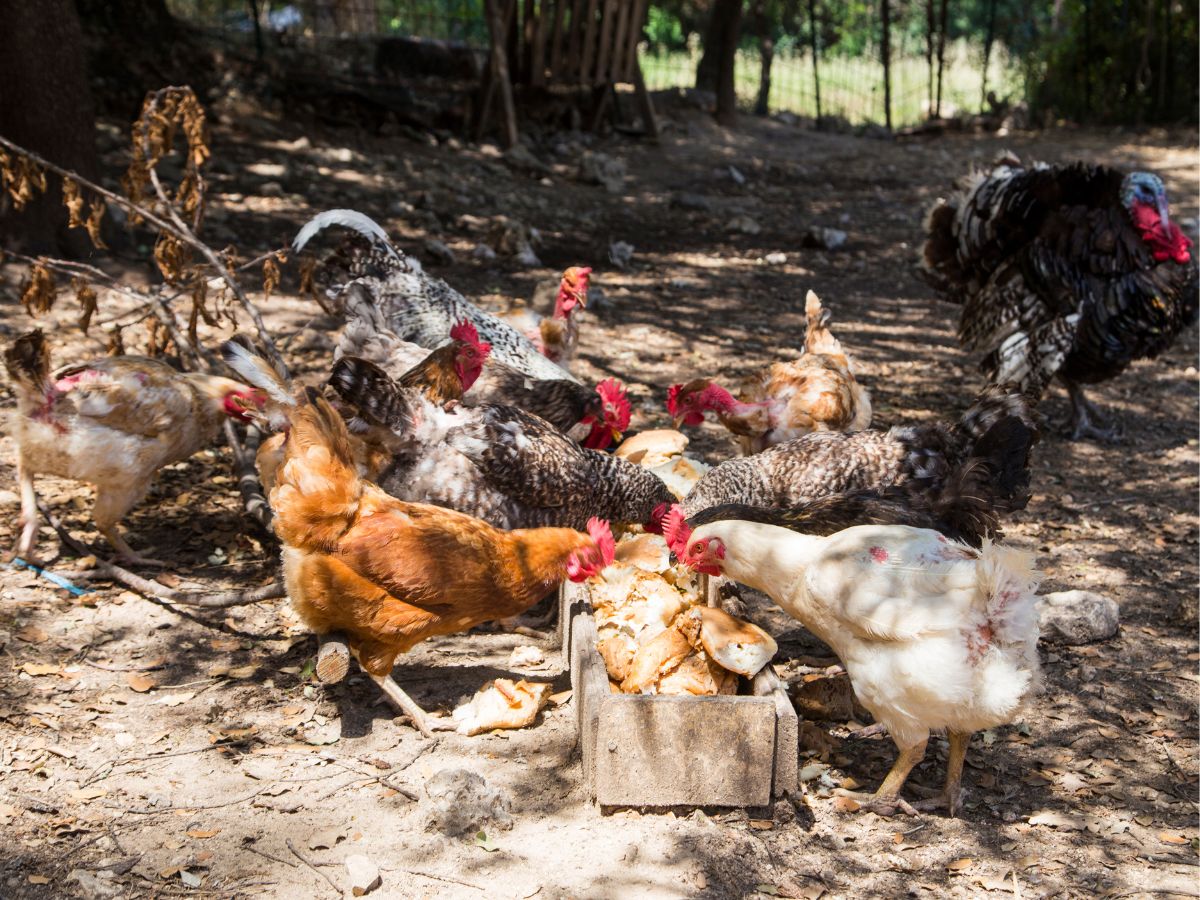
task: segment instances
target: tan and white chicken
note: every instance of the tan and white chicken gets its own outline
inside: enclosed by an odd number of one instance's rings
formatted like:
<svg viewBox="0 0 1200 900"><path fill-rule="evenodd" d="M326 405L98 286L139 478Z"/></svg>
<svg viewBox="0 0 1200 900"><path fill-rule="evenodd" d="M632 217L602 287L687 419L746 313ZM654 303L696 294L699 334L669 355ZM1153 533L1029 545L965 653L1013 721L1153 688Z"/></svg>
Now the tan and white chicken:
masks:
<svg viewBox="0 0 1200 900"><path fill-rule="evenodd" d="M262 406L261 394L240 382L213 375L180 372L157 360L134 356L109 357L52 371L44 334L35 329L20 336L5 352L5 364L17 397L18 409L13 425L21 499L20 533L13 554L26 557L33 551L39 524L34 477L43 473L90 483L95 486L94 523L124 562L143 565L162 565L135 552L121 535L117 524L148 490L156 471L165 466L185 459L214 441L225 417L247 422L247 411Z"/></svg>
<svg viewBox="0 0 1200 900"><path fill-rule="evenodd" d="M578 310L586 306L591 268L574 266L566 269L560 281L551 315L545 316L528 307L514 309L498 314L498 318L512 326L525 335L544 356L569 371L578 339Z"/></svg>
<svg viewBox="0 0 1200 900"><path fill-rule="evenodd" d="M886 814L898 809L915 811L899 794L911 770L923 758L930 731L948 731L950 751L944 792L935 802L954 814L958 810L963 762L972 733L1013 721L1039 684L1036 578L1030 554L985 540L980 550L951 541L934 530L897 525L861 525L821 537L758 522L720 520L691 529L677 507L666 520L664 534L680 560L698 572L724 576L762 591L832 648L844 665L858 699L888 731L901 754L874 795L851 795L867 808Z"/></svg>
<svg viewBox="0 0 1200 900"><path fill-rule="evenodd" d="M707 412L714 412L726 429L737 435L743 455L758 453L768 447L818 431L855 432L869 427L872 417L870 394L854 378L852 362L828 327L828 316L815 292L809 291L806 298L807 326L803 354L792 362L778 362L744 379L736 396L708 378L670 386L667 407L676 427L701 425Z"/></svg>

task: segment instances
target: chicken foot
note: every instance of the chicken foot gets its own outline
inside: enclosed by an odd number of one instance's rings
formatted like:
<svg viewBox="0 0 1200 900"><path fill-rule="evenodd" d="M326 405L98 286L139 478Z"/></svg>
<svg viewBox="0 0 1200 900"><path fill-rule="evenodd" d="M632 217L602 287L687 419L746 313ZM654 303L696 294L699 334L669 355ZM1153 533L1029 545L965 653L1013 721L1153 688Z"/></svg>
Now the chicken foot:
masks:
<svg viewBox="0 0 1200 900"><path fill-rule="evenodd" d="M119 560L125 564L153 567L167 567L168 563L155 559L141 556L129 546L120 532L119 523L128 511L144 496L148 489L148 484L136 485L128 489L117 491L96 486L93 510L93 518L97 528L109 543L117 552Z"/></svg>
<svg viewBox="0 0 1200 900"><path fill-rule="evenodd" d="M453 726L439 722L431 722L429 716L392 678L390 675L369 675L379 686L389 701L396 705L408 717L425 738L434 738L434 730L450 730Z"/></svg>
<svg viewBox="0 0 1200 900"><path fill-rule="evenodd" d="M1118 441L1121 434L1120 428L1113 423L1105 427L1106 419L1092 403L1086 398L1082 386L1070 381L1065 381L1072 405L1072 412L1069 422L1072 440L1089 439L1110 443Z"/></svg>
<svg viewBox="0 0 1200 900"><path fill-rule="evenodd" d="M923 810L945 808L950 817L955 817L961 804L961 782L966 753L972 737L971 733L963 733L951 731L948 733L949 747L946 779L943 791L935 797L915 803L915 808Z"/></svg>
<svg viewBox="0 0 1200 900"><path fill-rule="evenodd" d="M8 558L20 557L32 562L29 558L35 542L39 526L39 519L33 472L18 458L17 467L21 501L21 513L19 521L20 535Z"/></svg>
<svg viewBox="0 0 1200 900"><path fill-rule="evenodd" d="M900 792L913 768L924 758L927 742L923 740L919 743L907 748L901 748L898 758L884 780L874 794L841 789L835 790L835 794L855 801L863 809L885 817L891 816L898 810L915 817L918 813L916 808L900 797Z"/></svg>

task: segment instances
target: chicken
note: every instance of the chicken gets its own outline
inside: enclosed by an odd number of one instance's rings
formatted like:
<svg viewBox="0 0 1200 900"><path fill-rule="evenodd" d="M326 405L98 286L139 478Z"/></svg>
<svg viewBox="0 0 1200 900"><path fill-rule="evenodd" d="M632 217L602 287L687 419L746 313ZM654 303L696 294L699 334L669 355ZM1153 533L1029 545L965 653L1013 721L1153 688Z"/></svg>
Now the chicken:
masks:
<svg viewBox="0 0 1200 900"><path fill-rule="evenodd" d="M302 620L315 633L343 632L358 662L425 735L431 732L425 713L389 677L397 656L428 637L463 631L485 621L517 615L543 598L565 579L581 582L597 574L613 560L614 542L607 522L590 519L585 533L563 527L502 531L476 518L439 507L399 501L358 476L345 423L329 403L310 388L301 401L288 409L289 425L283 459L270 495L276 532L283 545L283 569L289 597Z"/></svg>
<svg viewBox="0 0 1200 900"><path fill-rule="evenodd" d="M569 267L562 275L551 316L542 316L528 308L511 310L497 316L526 336L543 355L569 371L571 362L578 339L578 320L575 314L579 308L586 307L589 280L592 269L587 267Z"/></svg>
<svg viewBox="0 0 1200 900"><path fill-rule="evenodd" d="M806 298L807 327L803 354L794 362L778 362L744 380L736 398L711 380L705 379L670 386L667 405L676 427L701 425L706 412L714 411L725 428L737 436L744 456L813 432L853 432L867 428L871 424L872 412L869 392L858 384L852 372L852 363L828 327L828 316L815 292L809 291Z"/></svg>
<svg viewBox="0 0 1200 900"><path fill-rule="evenodd" d="M513 407L485 406L415 412L410 399L388 375L370 362L347 356L336 362L329 383L338 396L372 426L390 431L387 446L393 457L379 485L402 500L435 504L473 515L503 529L553 525L578 528L594 516L625 523L644 523L654 528L675 498L659 478L641 467L606 453L581 447L544 421Z"/></svg>
<svg viewBox="0 0 1200 900"><path fill-rule="evenodd" d="M708 507L687 518L691 528L727 518L776 525L807 534L827 535L855 525L903 525L936 530L950 538L979 548L985 538L1001 538L998 510L1010 508L1016 482L1023 476L1028 448L1027 426L1014 416L998 422L978 444L975 455L966 459L940 481L930 485L913 482L832 493L794 506L763 507L732 503Z"/></svg>
<svg viewBox="0 0 1200 900"><path fill-rule="evenodd" d="M595 449L605 449L628 426L631 410L623 388L616 379L607 379L592 389L576 381L560 377L548 379L533 378L488 354L480 376L462 401L469 406L483 404L515 406L544 419L562 431L580 435L583 445ZM350 284L342 295L346 322L334 356L356 356L374 362L394 378L400 378L430 353L425 347L399 339L386 325L363 285Z"/></svg>
<svg viewBox="0 0 1200 900"><path fill-rule="evenodd" d="M464 319L450 330L450 342L426 354L424 358L397 379L399 386L420 388L431 402L443 406L457 404L480 376L491 349L490 344L480 341L476 328Z"/></svg>
<svg viewBox="0 0 1200 900"><path fill-rule="evenodd" d="M1068 166L1022 165L1018 159L1006 155L988 172L975 173L950 199L940 201L928 214L921 272L945 298L962 305L958 336L966 348L984 352L981 367L993 382L1013 381L1038 397L1055 377L1064 382L1072 402L1072 437L1110 440L1116 436L1084 395L1083 386L1114 378L1137 359L1154 358L1167 349L1182 329L1195 322L1197 313L1197 272L1189 251L1191 242L1170 219L1163 181L1147 171L1125 174L1108 167L1077 163Z"/></svg>
<svg viewBox="0 0 1200 900"><path fill-rule="evenodd" d="M924 755L930 731L947 730L950 750L944 791L931 805L944 805L952 817L958 811L964 757L973 732L1012 722L1039 685L1036 579L1030 554L985 540L979 551L947 539L936 531L899 525L861 525L821 537L761 523L725 519L690 530L678 508L667 519L664 534L680 559L698 572L727 577L763 592L833 649L846 669L857 698L888 731L900 751L896 763L873 796L842 791L874 812L916 811L899 796L907 776Z"/></svg>
<svg viewBox="0 0 1200 900"><path fill-rule="evenodd" d="M261 397L249 387L228 378L198 373L181 373L162 362L137 356L110 357L50 371L50 358L43 332L35 329L20 336L5 352L5 364L17 397L18 409L13 425L21 499L20 534L12 554L26 557L33 551L39 524L34 476L43 473L90 483L96 488L92 519L123 562L139 565L164 565L136 553L122 537L118 523L147 492L157 470L186 458L212 443L226 417L246 422L247 412L261 404Z"/></svg>
<svg viewBox="0 0 1200 900"><path fill-rule="evenodd" d="M815 433L768 449L752 457L728 460L710 470L683 500L683 511L689 518L707 508L732 503L761 507L793 507L834 493L901 486L916 502L933 511L951 483L985 485L987 502L995 514L1023 509L1028 500L1030 450L1039 438L1040 419L1030 400L1011 385L987 386L956 424L941 422L851 433ZM960 524L982 539L995 520L989 517L972 524L966 521Z"/></svg>
<svg viewBox="0 0 1200 900"><path fill-rule="evenodd" d="M292 247L298 253L321 230L336 225L351 229L371 242L365 251L346 250L342 256L345 272L333 276L332 289L339 297L352 284L360 285L366 291L390 330L401 339L432 349L444 343L453 325L465 318L477 327L480 338L491 344L494 358L533 378L577 380L567 371L542 355L534 344L515 328L474 305L443 281L426 274L418 261L404 254L392 245L381 227L367 216L352 210L330 210L313 218L298 232Z"/></svg>

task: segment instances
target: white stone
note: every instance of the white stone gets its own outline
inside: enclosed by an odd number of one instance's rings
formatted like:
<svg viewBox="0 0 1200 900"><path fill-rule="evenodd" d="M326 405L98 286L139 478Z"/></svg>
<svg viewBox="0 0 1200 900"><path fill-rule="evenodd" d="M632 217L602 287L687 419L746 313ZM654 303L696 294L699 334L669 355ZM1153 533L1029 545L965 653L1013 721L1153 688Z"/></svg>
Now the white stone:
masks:
<svg viewBox="0 0 1200 900"><path fill-rule="evenodd" d="M366 856L361 854L352 854L345 857L344 864L348 875L350 888L353 895L357 897L367 894L381 885L382 881L378 866Z"/></svg>
<svg viewBox="0 0 1200 900"><path fill-rule="evenodd" d="M1119 606L1113 599L1100 594L1083 589L1046 594L1040 598L1040 620L1042 635L1044 639L1072 645L1104 640L1116 634L1119 624Z"/></svg>

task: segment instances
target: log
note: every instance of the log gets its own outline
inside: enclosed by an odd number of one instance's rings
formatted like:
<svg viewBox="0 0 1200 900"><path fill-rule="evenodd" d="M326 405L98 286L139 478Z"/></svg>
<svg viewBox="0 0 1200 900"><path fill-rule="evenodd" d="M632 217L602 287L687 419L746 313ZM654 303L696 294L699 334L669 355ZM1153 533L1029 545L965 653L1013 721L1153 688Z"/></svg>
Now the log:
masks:
<svg viewBox="0 0 1200 900"><path fill-rule="evenodd" d="M351 655L345 634L338 632L318 636L320 644L318 651L315 672L319 681L324 684L335 684L341 682L346 676L349 670Z"/></svg>

